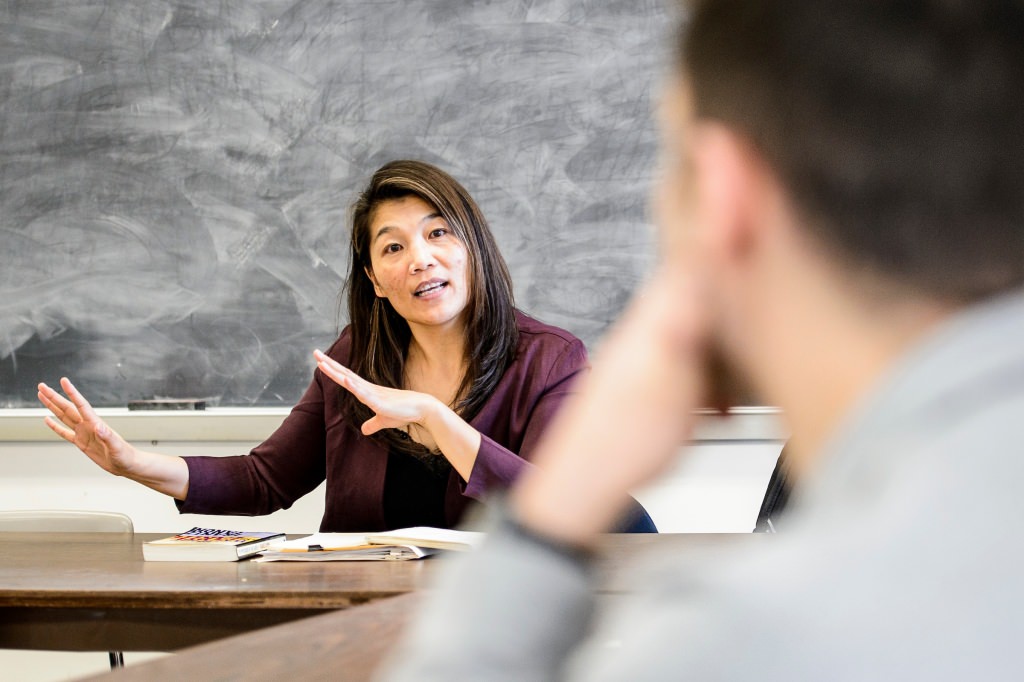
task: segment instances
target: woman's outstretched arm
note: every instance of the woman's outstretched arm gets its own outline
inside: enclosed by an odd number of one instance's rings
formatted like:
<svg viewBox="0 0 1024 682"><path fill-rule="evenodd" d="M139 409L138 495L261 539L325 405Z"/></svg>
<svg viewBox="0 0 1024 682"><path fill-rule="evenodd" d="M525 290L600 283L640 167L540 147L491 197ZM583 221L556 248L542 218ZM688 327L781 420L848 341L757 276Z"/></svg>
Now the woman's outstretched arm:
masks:
<svg viewBox="0 0 1024 682"><path fill-rule="evenodd" d="M65 376L60 382L66 397L44 383L38 385L38 399L52 414L45 417L44 421L57 435L76 446L101 468L112 474L128 478L179 500L184 500L188 490L189 475L187 466L183 458L139 450L125 440L98 417L90 404Z"/></svg>

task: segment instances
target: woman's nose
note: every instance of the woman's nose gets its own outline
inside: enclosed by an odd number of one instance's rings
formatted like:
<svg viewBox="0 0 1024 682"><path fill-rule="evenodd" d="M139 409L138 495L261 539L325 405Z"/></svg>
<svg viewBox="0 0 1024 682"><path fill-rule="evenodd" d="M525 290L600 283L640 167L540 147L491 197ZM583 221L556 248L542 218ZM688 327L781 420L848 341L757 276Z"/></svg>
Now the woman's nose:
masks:
<svg viewBox="0 0 1024 682"><path fill-rule="evenodd" d="M436 262L433 252L429 245L423 242L413 242L408 248L410 273L415 273L434 266Z"/></svg>

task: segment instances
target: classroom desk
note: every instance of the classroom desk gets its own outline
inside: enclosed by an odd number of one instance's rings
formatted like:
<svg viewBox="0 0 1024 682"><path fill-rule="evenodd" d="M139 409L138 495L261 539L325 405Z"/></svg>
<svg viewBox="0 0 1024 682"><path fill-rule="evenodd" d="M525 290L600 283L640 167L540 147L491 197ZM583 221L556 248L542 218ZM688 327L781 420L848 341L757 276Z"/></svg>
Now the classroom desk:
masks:
<svg viewBox="0 0 1024 682"><path fill-rule="evenodd" d="M422 598L422 594L405 594L302 620L236 636L184 650L179 654L89 678L87 682L170 682L185 679L195 682L247 682L253 679L286 679L290 682L324 682L341 679L351 682L368 681L393 646ZM620 598L622 592L638 587L627 568L637 551L649 549L696 552L701 551L719 552L742 543L769 541L770 535L661 535L611 535L602 544L600 561L600 599L606 602ZM239 661L255 662L248 666ZM434 559L424 563L436 565Z"/></svg>
<svg viewBox="0 0 1024 682"><path fill-rule="evenodd" d="M167 536L163 534L136 534L131 538L99 533L0 533L0 648L118 651L170 651L234 634L414 591L424 585L434 565L430 562L260 563L251 562L144 562L141 550L142 541Z"/></svg>
<svg viewBox="0 0 1024 682"><path fill-rule="evenodd" d="M214 660L242 660L240 652L271 651L290 662L289 679L319 679L324 651L339 663L357 658L372 667L396 636L416 592L428 586L442 560L387 562L144 562L140 543L164 534L136 534L131 540L108 534L40 534L0 533L0 647L69 650L172 651L241 633L250 633L206 645L201 656L187 655L165 660L196 667L183 678L180 666L166 676L145 679L202 679L202 672L230 680L224 665L214 665ZM715 551L739 542L761 541L765 536L741 535L610 535L604 541L599 565L601 592L613 594L633 589L626 567L637 552L648 547ZM311 656L320 662L302 673L301 661ZM143 669L169 664L156 661L137 667Z"/></svg>
<svg viewBox="0 0 1024 682"><path fill-rule="evenodd" d="M398 639L421 599L422 594L408 594L378 600L374 602L248 633L185 649L176 654L133 666L129 656L128 667L88 678L79 682L215 682L251 682L255 680L279 680L289 682L335 681L356 682L371 680L374 673Z"/></svg>

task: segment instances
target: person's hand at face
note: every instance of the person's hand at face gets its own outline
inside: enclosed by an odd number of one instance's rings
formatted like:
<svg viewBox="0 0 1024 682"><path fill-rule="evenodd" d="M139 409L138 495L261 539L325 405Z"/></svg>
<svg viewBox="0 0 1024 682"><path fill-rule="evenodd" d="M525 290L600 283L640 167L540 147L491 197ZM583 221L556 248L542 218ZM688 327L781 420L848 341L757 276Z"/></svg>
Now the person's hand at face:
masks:
<svg viewBox="0 0 1024 682"><path fill-rule="evenodd" d="M93 461L107 472L121 476L129 475L133 471L136 458L136 450L102 420L98 417L90 404L66 377L60 381L67 398L43 382L38 385L38 399L53 414L44 418L46 425L59 436L77 447Z"/></svg>
<svg viewBox="0 0 1024 682"><path fill-rule="evenodd" d="M693 208L693 182L683 127L667 129L662 181L652 204L660 231L663 262L604 341L593 362L593 371L550 429L534 460L538 467L524 476L512 497L513 513L527 526L550 537L573 544L585 545L611 526L626 504L628 492L651 479L672 463L692 430L695 410L705 402L710 331L707 272L695 245L699 243ZM667 121L687 120L679 108L685 105L685 98L673 97L667 103Z"/></svg>
<svg viewBox="0 0 1024 682"><path fill-rule="evenodd" d="M651 280L604 342L593 362L593 370L553 424L535 458L536 468L526 474L513 495L513 507L520 521L546 535L572 544L585 545L611 526L626 504L628 492L663 471L674 459L692 429L694 409L701 405L705 382L703 365L705 321L699 284L688 275L662 270Z"/></svg>

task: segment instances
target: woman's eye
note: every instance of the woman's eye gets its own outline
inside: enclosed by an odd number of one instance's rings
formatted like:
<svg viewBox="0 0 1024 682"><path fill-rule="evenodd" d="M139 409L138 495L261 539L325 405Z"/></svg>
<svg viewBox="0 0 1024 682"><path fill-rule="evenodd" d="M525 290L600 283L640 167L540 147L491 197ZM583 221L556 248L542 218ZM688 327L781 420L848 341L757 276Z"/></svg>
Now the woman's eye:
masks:
<svg viewBox="0 0 1024 682"><path fill-rule="evenodd" d="M396 253L401 250L401 246L396 243L386 245L383 252L387 254L392 253Z"/></svg>
<svg viewBox="0 0 1024 682"><path fill-rule="evenodd" d="M445 236L448 232L447 228L436 228L430 231L430 237L435 238L439 238Z"/></svg>

